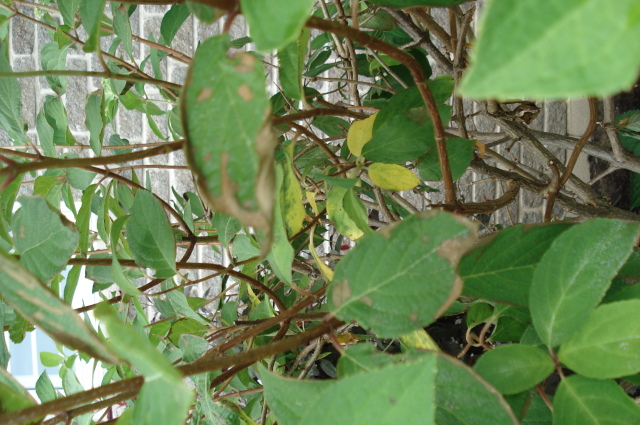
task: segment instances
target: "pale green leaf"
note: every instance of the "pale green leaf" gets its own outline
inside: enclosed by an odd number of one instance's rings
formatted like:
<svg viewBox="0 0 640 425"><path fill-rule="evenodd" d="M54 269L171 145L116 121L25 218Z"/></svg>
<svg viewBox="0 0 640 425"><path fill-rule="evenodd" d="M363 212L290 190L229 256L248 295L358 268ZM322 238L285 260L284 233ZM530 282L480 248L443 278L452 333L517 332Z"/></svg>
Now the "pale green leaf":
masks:
<svg viewBox="0 0 640 425"><path fill-rule="evenodd" d="M122 42L122 46L124 50L129 56L131 58L133 58L133 53L132 32L131 25L128 14L128 4L120 4L116 6L116 3L111 2L111 6L113 17L113 23L114 33L119 37Z"/></svg>
<svg viewBox="0 0 640 425"><path fill-rule="evenodd" d="M241 0L240 3L243 14L249 25L249 30L258 50L267 51L278 49L297 39L306 21L310 17L313 0L272 0L268 2L261 0Z"/></svg>
<svg viewBox="0 0 640 425"><path fill-rule="evenodd" d="M290 43L278 51L278 58L280 66L278 75L282 89L285 95L293 99L302 100L304 91L302 83L302 74L304 70L304 64L306 57L310 31L305 29L296 41Z"/></svg>
<svg viewBox="0 0 640 425"><path fill-rule="evenodd" d="M637 39L640 34L640 2L636 0L540 0L535 2L502 0L489 1L482 20L471 66L461 84L460 91L462 95L474 98L487 98L508 99L525 97L539 99L609 95L631 87L636 80L640 63L640 44L630 41Z"/></svg>
<svg viewBox="0 0 640 425"><path fill-rule="evenodd" d="M176 274L175 255L175 238L172 228L160 203L153 194L145 190L138 190L131 211L131 217L127 225L127 239L134 259L138 265L154 269L156 278L168 278Z"/></svg>
<svg viewBox="0 0 640 425"><path fill-rule="evenodd" d="M87 326L71 307L66 304L19 264L4 254L0 254L0 292L6 302L29 321L39 327L55 340L71 348L80 350L100 360L112 363L119 363L119 360L91 329Z"/></svg>
<svg viewBox="0 0 640 425"><path fill-rule="evenodd" d="M284 175L283 167L279 164L276 168L276 210L274 214L273 233L273 237L271 249L268 254L267 259L277 277L287 284L292 284L292 265L295 254L294 250L288 239L284 219L285 210L280 207L281 203L281 195L282 183Z"/></svg>
<svg viewBox="0 0 640 425"><path fill-rule="evenodd" d="M220 213L215 213L212 218L212 226L217 230L218 234L218 239L224 247L228 247L230 243L236 235L242 228L242 224L238 220L233 217L226 214Z"/></svg>
<svg viewBox="0 0 640 425"><path fill-rule="evenodd" d="M516 394L532 388L550 375L556 366L548 353L536 347L516 344L498 346L483 354L475 364L474 370L495 388L503 394Z"/></svg>
<svg viewBox="0 0 640 425"><path fill-rule="evenodd" d="M51 208L44 198L39 196L33 197L23 197L18 198L22 207L14 214L12 222L13 234L16 248L20 255L20 263L43 282L47 282L63 270L78 245L79 239L78 233L74 225L70 222L59 212Z"/></svg>
<svg viewBox="0 0 640 425"><path fill-rule="evenodd" d="M355 320L381 337L396 337L427 325L435 320L460 294L462 282L454 270L463 251L475 241L476 229L471 223L449 214L440 212L415 216L363 238L336 266L335 274L327 295L330 311L336 316L346 320Z"/></svg>
<svg viewBox="0 0 640 425"><path fill-rule="evenodd" d="M534 273L529 300L531 315L535 328L543 342L550 347L555 347L573 335L590 315L604 295L612 280L631 253L640 232L640 228L638 224L606 219L596 219L572 227L558 236L543 256Z"/></svg>
<svg viewBox="0 0 640 425"><path fill-rule="evenodd" d="M37 404L35 400L25 388L19 383L17 379L4 368L0 366L0 413L5 413L19 410L31 407Z"/></svg>
<svg viewBox="0 0 640 425"><path fill-rule="evenodd" d="M117 252L122 229L131 216L121 216L112 223L111 232L112 265L111 270L114 281L124 293L135 296L142 294L124 272L118 260Z"/></svg>
<svg viewBox="0 0 640 425"><path fill-rule="evenodd" d="M58 47L58 43L54 42L50 42L43 46L40 52L40 61L43 70L48 71L66 70L66 59L69 49L68 45L61 48ZM45 77L49 87L59 95L65 94L68 79L66 76L46 75Z"/></svg>
<svg viewBox="0 0 640 425"><path fill-rule="evenodd" d="M576 375L572 375L562 380L553 401L553 425L628 425L638 423L640 416L640 409L616 382L608 380L596 380Z"/></svg>
<svg viewBox="0 0 640 425"><path fill-rule="evenodd" d="M302 200L302 190L294 169L293 156L293 143L284 152L286 160L282 165L284 173L283 177L282 186L280 192L280 206L284 222L290 236L294 235L301 230L306 213Z"/></svg>
<svg viewBox="0 0 640 425"><path fill-rule="evenodd" d="M85 123L90 134L89 141L91 147L96 156L101 156L105 122L104 122L102 109L103 99L103 89L99 89L87 95L87 101L85 107L86 112Z"/></svg>
<svg viewBox="0 0 640 425"><path fill-rule="evenodd" d="M558 355L561 362L579 374L589 377L598 379L617 378L640 373L640 321L631 319L635 317L640 310L640 299L624 301L616 302L598 307L580 330L571 338L562 344Z"/></svg>

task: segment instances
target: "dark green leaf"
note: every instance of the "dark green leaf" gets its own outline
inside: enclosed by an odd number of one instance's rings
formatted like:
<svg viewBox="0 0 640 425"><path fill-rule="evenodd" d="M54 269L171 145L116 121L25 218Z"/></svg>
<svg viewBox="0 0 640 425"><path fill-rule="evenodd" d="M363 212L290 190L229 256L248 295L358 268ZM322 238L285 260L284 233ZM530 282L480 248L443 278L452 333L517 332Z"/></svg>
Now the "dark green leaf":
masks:
<svg viewBox="0 0 640 425"><path fill-rule="evenodd" d="M160 203L153 194L145 190L138 190L131 211L131 218L127 225L127 238L133 257L138 265L154 269L156 278L168 278L176 274L175 257L175 238L172 228Z"/></svg>
<svg viewBox="0 0 640 425"><path fill-rule="evenodd" d="M82 0L65 0L58 3L58 7L63 18L64 24L71 27L75 27L75 16L81 1Z"/></svg>
<svg viewBox="0 0 640 425"><path fill-rule="evenodd" d="M640 323L636 320L629 320L640 312L640 299L605 304L597 308L578 332L562 344L559 353L559 358L565 365L581 375L599 379L616 378L635 374L640 372Z"/></svg>
<svg viewBox="0 0 640 425"><path fill-rule="evenodd" d="M475 142L470 140L459 138L449 138L446 142L449 163L453 180L459 179L467 170L472 160L475 146ZM417 166L420 176L423 180L430 181L437 181L442 180L442 175L437 150L434 146L425 155L419 158L420 162Z"/></svg>
<svg viewBox="0 0 640 425"><path fill-rule="evenodd" d="M534 273L529 302L533 323L543 342L550 347L555 347L573 335L590 315L605 293L613 278L629 256L640 232L640 225L607 219L596 219L572 227L558 236L543 256Z"/></svg>
<svg viewBox="0 0 640 425"><path fill-rule="evenodd" d="M474 250L464 256L460 261L459 272L464 281L463 293L469 296L516 304L523 306L528 306L531 281L535 270L542 256L557 236L571 227L569 223L560 223L551 225L540 226L520 225L512 226L483 239Z"/></svg>
<svg viewBox="0 0 640 425"><path fill-rule="evenodd" d="M304 68L304 63L306 56L310 33L309 30L304 30L298 39L278 51L278 59L280 64L279 73L279 78L284 94L292 99L302 100L303 93L302 80L302 75Z"/></svg>
<svg viewBox="0 0 640 425"><path fill-rule="evenodd" d="M35 275L43 282L47 282L64 269L69 259L78 245L79 237L75 226L57 211L52 209L42 197L23 197L19 199L21 207L15 214L12 221L16 249L20 254L20 263Z"/></svg>
<svg viewBox="0 0 640 425"><path fill-rule="evenodd" d="M335 274L327 295L330 311L338 317L348 320L357 320L362 326L371 328L373 332L382 337L395 337L432 323L458 297L462 284L454 269L463 250L475 241L475 227L466 221L445 213L431 213L412 217L396 225L365 237L335 267Z"/></svg>
<svg viewBox="0 0 640 425"><path fill-rule="evenodd" d="M242 224L234 218L228 215L221 213L215 213L212 219L212 226L217 230L218 234L218 239L223 246L228 247L231 241L242 228Z"/></svg>
<svg viewBox="0 0 640 425"><path fill-rule="evenodd" d="M503 394L515 394L534 387L552 373L554 369L554 363L548 354L536 347L517 344L499 346L483 354L474 366L474 370L478 373L494 387Z"/></svg>

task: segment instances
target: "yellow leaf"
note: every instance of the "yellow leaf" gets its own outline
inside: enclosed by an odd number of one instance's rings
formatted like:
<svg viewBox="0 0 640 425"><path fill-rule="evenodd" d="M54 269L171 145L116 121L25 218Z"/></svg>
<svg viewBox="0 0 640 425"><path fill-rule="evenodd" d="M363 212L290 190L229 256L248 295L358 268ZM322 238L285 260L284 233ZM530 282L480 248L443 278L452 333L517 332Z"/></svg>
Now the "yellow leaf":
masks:
<svg viewBox="0 0 640 425"><path fill-rule="evenodd" d="M373 127L377 113L365 119L353 122L348 132L347 139L347 144L351 153L357 156L361 156L362 149L365 144L371 140Z"/></svg>
<svg viewBox="0 0 640 425"><path fill-rule="evenodd" d="M427 350L437 351L441 351L439 347L431 337L424 329L420 328L415 330L411 332L400 336L401 342L405 344L407 347L412 348Z"/></svg>
<svg viewBox="0 0 640 425"><path fill-rule="evenodd" d="M398 191L408 190L413 188L420 184L420 181L414 173L399 165L395 164L373 163L368 168L368 173L371 180L375 185L385 190Z"/></svg>
<svg viewBox="0 0 640 425"><path fill-rule="evenodd" d="M310 251L316 262L321 272L328 282L332 281L334 274L333 270L324 263L320 259L314 247L312 242L310 242L309 247ZM312 232L310 238L313 239L313 234ZM315 226L314 229L315 231Z"/></svg>
<svg viewBox="0 0 640 425"><path fill-rule="evenodd" d="M280 200L283 217L285 224L290 236L294 235L301 230L304 218L306 214L302 201L302 191L298 180L293 169L294 166L292 161L293 143L285 150L286 164L283 164L284 176L281 191L281 196Z"/></svg>
<svg viewBox="0 0 640 425"><path fill-rule="evenodd" d="M317 216L320 212L315 200L316 194L315 192L307 191L305 193L307 199L313 210Z"/></svg>

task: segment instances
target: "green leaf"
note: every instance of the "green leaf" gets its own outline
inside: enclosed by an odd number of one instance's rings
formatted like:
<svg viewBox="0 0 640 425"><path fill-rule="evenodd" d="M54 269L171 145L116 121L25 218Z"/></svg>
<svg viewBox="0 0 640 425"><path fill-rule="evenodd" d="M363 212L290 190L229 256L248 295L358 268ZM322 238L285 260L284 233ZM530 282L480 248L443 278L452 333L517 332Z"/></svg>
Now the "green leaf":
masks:
<svg viewBox="0 0 640 425"><path fill-rule="evenodd" d="M509 227L481 240L476 248L461 259L459 267L460 275L464 281L463 293L469 296L525 306L529 306L529 297L531 282L536 268L540 260L555 238L571 227L570 223L558 223L558 224L538 226L524 225L518 225Z"/></svg>
<svg viewBox="0 0 640 425"><path fill-rule="evenodd" d="M223 35L208 39L199 46L189 72L182 104L184 126L188 139L186 151L191 167L199 177L200 184L204 189L202 193L216 211L227 213L239 219L243 224L266 228L273 213L273 155L274 141L265 120L268 116L270 103L265 88L264 71L260 62L253 55L239 52L231 56L227 55L228 37ZM213 134L215 134L215 143L211 143Z"/></svg>
<svg viewBox="0 0 640 425"><path fill-rule="evenodd" d="M401 164L408 161L414 160L423 154L432 147L435 142L433 136L433 128L430 121L425 121L421 124L414 121L408 117L403 112L390 118L379 125L376 125L382 120L379 114L375 121L373 135L370 141L363 146L361 154L369 160L377 162L396 163Z"/></svg>
<svg viewBox="0 0 640 425"><path fill-rule="evenodd" d="M46 371L43 371L36 382L35 387L36 394L41 402L43 403L57 399L57 393Z"/></svg>
<svg viewBox="0 0 640 425"><path fill-rule="evenodd" d="M495 388L503 394L516 394L532 388L551 374L554 369L554 363L548 354L536 347L517 344L499 346L483 354L474 366L474 370Z"/></svg>
<svg viewBox="0 0 640 425"><path fill-rule="evenodd" d="M81 1L82 0L66 0L58 2L58 7L63 18L64 24L71 27L75 27L75 16Z"/></svg>
<svg viewBox="0 0 640 425"><path fill-rule="evenodd" d="M40 52L40 58L41 66L44 71L51 71L66 70L66 58L69 50L69 46L65 46L61 48L58 47L58 43L54 41L43 46ZM59 76L50 74L45 76L47 82L52 90L59 95L65 94L68 78L65 76Z"/></svg>
<svg viewBox="0 0 640 425"><path fill-rule="evenodd" d="M460 94L474 98L493 98L500 99L523 98L541 99L609 95L631 87L636 80L640 63L640 45L628 42L637 38L640 33L640 3L636 0L568 0L560 2L553 0L514 3L508 0L496 0L487 4L482 21L472 64L462 81Z"/></svg>
<svg viewBox="0 0 640 425"><path fill-rule="evenodd" d="M240 3L243 14L249 26L250 34L254 41L258 50L267 51L278 49L297 39L306 21L311 14L311 7L314 2L313 0L272 0L267 3L262 0L241 0Z"/></svg>
<svg viewBox="0 0 640 425"><path fill-rule="evenodd" d="M9 135L15 144L23 144L27 142L28 138L26 134L26 124L23 119L21 114L22 110L22 101L21 88L17 78L8 77L0 79L0 125ZM0 41L0 72L5 73L9 73L13 72L8 59L7 45L2 41Z"/></svg>
<svg viewBox="0 0 640 425"><path fill-rule="evenodd" d="M285 95L293 99L302 100L303 96L302 75L304 68L310 33L310 30L304 30L298 39L278 51L278 58L280 66L279 71L279 78L282 89Z"/></svg>
<svg viewBox="0 0 640 425"><path fill-rule="evenodd" d="M5 368L0 367L0 413L6 413L21 410L36 405L37 403L27 390L18 382L16 378L9 373Z"/></svg>
<svg viewBox="0 0 640 425"><path fill-rule="evenodd" d="M102 145L104 134L104 128L105 124L102 111L103 99L103 89L99 89L87 95L87 101L85 107L86 114L85 123L90 134L89 142L92 149L96 156L101 156Z"/></svg>
<svg viewBox="0 0 640 425"><path fill-rule="evenodd" d="M118 263L117 249L119 242L121 230L130 218L130 216L122 216L115 220L112 225L111 232L112 265L112 274L114 281L124 293L135 296L142 294L130 279L125 275L121 265Z"/></svg>
<svg viewBox="0 0 640 425"><path fill-rule="evenodd" d="M292 265L295 254L294 250L288 239L284 219L285 210L280 207L281 203L280 194L284 173L282 166L279 163L276 168L276 196L275 201L276 209L274 213L273 233L273 237L271 249L268 254L267 259L277 277L284 282L288 284L292 284Z"/></svg>
<svg viewBox="0 0 640 425"><path fill-rule="evenodd" d="M73 309L63 302L34 276L12 259L0 253L0 292L7 303L32 323L39 327L55 340L71 348L80 350L100 360L111 363L119 363L119 360L89 327L80 318Z"/></svg>
<svg viewBox="0 0 640 425"><path fill-rule="evenodd" d="M192 0L187 0L186 3L191 13L195 15L197 19L204 23L209 24L213 23L219 18L224 15L224 12L220 10Z"/></svg>
<svg viewBox="0 0 640 425"><path fill-rule="evenodd" d="M435 411L435 388L436 356L425 356L413 362L396 364L380 369L348 376L339 380L331 385L323 382L303 382L279 377L261 368L260 372L265 388L266 399L281 425L290 425L301 424L310 425L331 423L381 425L391 423L414 424L434 423Z"/></svg>
<svg viewBox="0 0 640 425"><path fill-rule="evenodd" d="M162 37L162 40L166 46L171 46L172 41L182 25L190 15L189 8L184 4L174 4L171 8L163 17L160 28L160 33Z"/></svg>
<svg viewBox="0 0 640 425"><path fill-rule="evenodd" d="M562 380L554 398L553 425L586 425L617 424L624 425L637 423L640 416L640 409L615 381L590 379L576 374Z"/></svg>
<svg viewBox="0 0 640 425"><path fill-rule="evenodd" d="M66 175L67 181L72 188L80 190L84 190L90 186L93 180L96 175L96 173L84 169L71 167L71 168L63 169ZM73 153L65 153L61 155L64 158L78 158L78 155Z"/></svg>
<svg viewBox="0 0 640 425"><path fill-rule="evenodd" d="M445 7L458 5L473 0L370 0L370 2L378 5L391 7L398 8L408 8L420 6L424 6Z"/></svg>
<svg viewBox="0 0 640 425"><path fill-rule="evenodd" d="M220 213L214 213L212 220L212 226L217 230L218 234L218 239L224 247L228 247L230 243L236 235L242 228L242 224L232 217L226 214Z"/></svg>
<svg viewBox="0 0 640 425"><path fill-rule="evenodd" d="M180 374L162 354L156 350L130 326L121 322L113 308L105 302L95 309L96 316L105 324L112 348L139 371L145 379L134 408L134 416L133 423L137 424L150 425L161 423L165 425L183 425L186 419L193 397L192 391L187 387Z"/></svg>
<svg viewBox="0 0 640 425"><path fill-rule="evenodd" d="M74 225L57 211L52 209L42 196L28 197L22 196L19 200L21 207L14 215L12 222L13 233L16 248L20 255L20 263L42 281L47 282L64 269L69 259L74 252L78 245L79 237Z"/></svg>
<svg viewBox="0 0 640 425"><path fill-rule="evenodd" d="M582 328L562 345L559 352L559 359L568 367L580 374L588 377L600 379L615 378L636 374L640 372L640 323L636 320L628 320L635 317L640 309L640 299L605 304L599 307L594 311Z"/></svg>
<svg viewBox="0 0 640 425"><path fill-rule="evenodd" d="M454 270L463 251L475 241L476 229L471 223L446 213L428 213L420 216L415 216L363 238L336 266L334 278L329 288L327 297L330 311L336 316L346 320L355 320L381 337L396 337L427 325L435 320L460 294L462 283Z"/></svg>
<svg viewBox="0 0 640 425"><path fill-rule="evenodd" d="M467 170L472 160L475 146L475 142L473 141L461 138L451 138L446 141L446 145L451 172L453 180L459 179ZM437 181L442 180L442 175L437 150L434 146L423 156L419 158L420 162L416 167L422 179L428 181Z"/></svg>
<svg viewBox="0 0 640 425"><path fill-rule="evenodd" d="M107 0L80 0L79 11L82 24L89 37L88 37L82 50L88 53L96 51L100 48L100 28L101 20L106 1Z"/></svg>
<svg viewBox="0 0 640 425"><path fill-rule="evenodd" d="M179 347L183 353L183 361L189 363L194 361L202 357L209 348L209 342L203 338L193 335L185 334L180 337L179 343Z"/></svg>
<svg viewBox="0 0 640 425"><path fill-rule="evenodd" d="M282 185L280 192L280 206L284 222L290 236L294 235L301 230L306 213L302 200L302 192L300 184L294 170L293 155L293 150L294 146L292 143L284 152L286 162L282 165L284 173Z"/></svg>
<svg viewBox="0 0 640 425"><path fill-rule="evenodd" d="M45 352L40 352L40 362L46 367L54 367L58 366L64 362L64 358L60 355L55 353Z"/></svg>
<svg viewBox="0 0 640 425"><path fill-rule="evenodd" d="M89 238L89 227L91 216L91 206L94 194L99 184L93 184L86 188L82 195L81 204L76 221L77 228L79 233L79 248L80 252L86 254L90 245Z"/></svg>
<svg viewBox="0 0 640 425"><path fill-rule="evenodd" d="M53 143L57 145L73 145L75 142L69 131L67 113L65 107L60 98L51 96L47 96L42 109L47 122L53 130Z"/></svg>
<svg viewBox="0 0 640 425"><path fill-rule="evenodd" d="M630 190L629 194L630 198L630 204L631 204L629 208L632 210L640 206L640 174L636 173L631 173L630 180Z"/></svg>
<svg viewBox="0 0 640 425"><path fill-rule="evenodd" d="M531 314L534 326L543 342L550 347L555 347L573 335L590 315L605 293L613 278L629 256L640 232L638 224L606 219L597 219L571 227L558 236L543 256L534 273L529 301Z"/></svg>
<svg viewBox="0 0 640 425"><path fill-rule="evenodd" d="M138 190L131 211L131 217L127 225L127 239L134 259L138 265L156 270L155 277L160 278L168 278L176 274L175 255L175 238L172 228L160 203L151 192L144 190Z"/></svg>
<svg viewBox="0 0 640 425"><path fill-rule="evenodd" d="M364 219L361 217L364 207L360 204L361 209L353 205L360 201L351 199L356 196L353 189L348 189L338 186L334 186L328 194L326 208L329 216L337 231L353 241L361 237L366 233L372 232L367 223L366 210L364 214ZM347 203L351 207L348 210Z"/></svg>
<svg viewBox="0 0 640 425"><path fill-rule="evenodd" d="M128 5L122 4L117 5L116 3L111 2L111 8L113 16L113 27L115 35L119 37L122 42L122 46L124 50L129 56L131 58L133 58L133 53L132 32L128 12Z"/></svg>

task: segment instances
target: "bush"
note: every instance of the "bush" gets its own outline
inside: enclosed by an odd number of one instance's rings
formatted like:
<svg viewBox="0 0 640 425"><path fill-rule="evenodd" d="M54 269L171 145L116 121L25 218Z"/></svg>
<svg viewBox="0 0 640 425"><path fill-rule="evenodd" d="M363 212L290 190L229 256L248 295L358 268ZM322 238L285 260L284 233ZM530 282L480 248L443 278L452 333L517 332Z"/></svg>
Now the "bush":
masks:
<svg viewBox="0 0 640 425"><path fill-rule="evenodd" d="M142 1L46 0L42 4L5 0L0 5L0 124L15 146L0 148L0 293L2 298L0 322L16 344L37 326L58 343L58 353L40 353L42 366L58 368L63 388L55 388L46 370L34 385L39 403L6 368L10 357L4 338L0 344L0 424L38 423L199 424L529 424L640 423L640 410L633 398L640 383L640 361L638 215L618 207L572 173L581 151L607 162L610 168L631 170L630 208L640 206L637 112L614 118L612 95L633 85L638 73L640 23L637 0L608 0L515 2L488 0L475 35L475 3L462 0L275 1L231 0ZM587 130L579 139L531 129L542 100L591 96ZM8 56L8 24L24 18L48 30L51 40L40 49L41 71L13 72ZM64 98L70 78L98 79L100 88L86 95L86 146L70 132ZM509 225L489 216L512 205L524 190L546 199L543 222ZM37 143L21 115L21 78L43 76L51 90L36 119ZM224 16L221 34L201 40L193 59L170 46L191 14L208 26ZM132 144L116 132L114 121L122 108L142 112L161 143ZM179 152L183 153L196 186L167 200L149 169L181 168ZM157 38L133 35L131 20L137 7L168 3ZM461 179L477 185L487 178L500 182L503 195L480 202L465 202ZM81 274L95 281L93 290L103 302L72 309ZM67 53L80 49L95 56L102 71L67 70ZM101 385L83 389L73 369L81 362L101 371ZM190 66L182 84L167 81L162 66L178 60ZM198 270L206 271L205 282L217 282L221 290L210 296L192 296ZM478 133L471 109L500 127L504 133ZM537 158L530 168L512 160L512 146ZM606 147L588 142L597 128L606 131ZM249 24L250 38L230 30L242 18ZM264 66L277 68L277 82L269 85ZM134 49L146 45L149 55L136 62ZM194 249L218 260L195 262ZM556 156L559 146L569 151L567 163ZM84 147L91 156L72 153Z"/></svg>

